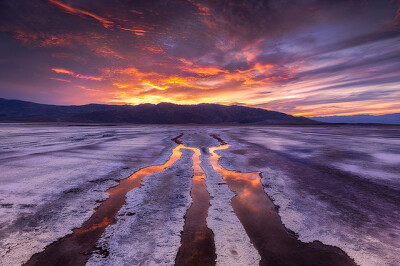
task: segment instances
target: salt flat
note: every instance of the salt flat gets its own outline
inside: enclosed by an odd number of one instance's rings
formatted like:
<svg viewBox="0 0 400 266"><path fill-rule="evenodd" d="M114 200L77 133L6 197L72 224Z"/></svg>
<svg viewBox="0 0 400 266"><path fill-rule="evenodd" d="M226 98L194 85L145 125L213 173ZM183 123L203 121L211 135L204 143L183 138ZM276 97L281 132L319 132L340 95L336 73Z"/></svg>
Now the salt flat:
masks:
<svg viewBox="0 0 400 266"><path fill-rule="evenodd" d="M216 151L221 156L220 164L227 169L243 172L260 172L264 190L275 204L284 225L298 235L303 243L318 240L327 245L339 247L360 265L394 265L399 261L400 247L400 215L398 207L400 200L400 127L318 126L297 127L283 126L182 126L178 125L90 126L0 124L0 265L16 265L26 263L33 254L40 252L51 243L69 234L85 222L108 195L105 191L141 168L152 165L160 165L166 162L178 144L171 139L183 133L182 140L186 146L201 149L201 166L205 173L207 189L211 197L207 225L213 231L217 265L253 265L262 259L232 208L230 200L235 196L208 161L210 147L219 146L218 141L208 134L217 134L230 145L229 149ZM166 170L145 177L141 186L130 191L127 195L126 204L119 210L115 223L108 226L98 241L98 247L88 261L88 265L173 264L180 245L180 235L183 228L185 214L191 203L190 192L192 171L191 150L183 150L182 157Z"/></svg>

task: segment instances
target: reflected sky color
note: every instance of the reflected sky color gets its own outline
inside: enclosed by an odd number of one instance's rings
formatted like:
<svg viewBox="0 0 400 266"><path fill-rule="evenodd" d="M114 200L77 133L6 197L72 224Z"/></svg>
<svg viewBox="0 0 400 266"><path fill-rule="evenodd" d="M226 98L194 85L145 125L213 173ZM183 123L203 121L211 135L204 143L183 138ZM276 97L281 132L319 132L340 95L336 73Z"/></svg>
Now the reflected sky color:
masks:
<svg viewBox="0 0 400 266"><path fill-rule="evenodd" d="M106 191L109 195L95 210L88 220L85 221L80 228L74 229L72 233L54 242L46 247L44 251L35 254L31 258L25 265L84 265L87 261L95 248L97 242L107 226L113 223L118 212L126 202L126 194L133 189L140 187L142 181L146 176L151 175L164 170L179 160L182 154L181 149L185 147L182 143L173 149L170 157L163 165L152 165L141 169L126 178L121 180L116 186L110 188ZM134 215L134 213L124 215Z"/></svg>
<svg viewBox="0 0 400 266"><path fill-rule="evenodd" d="M240 1L151 0L133 1L119 0L113 1L53 0L25 1L0 1L0 97L13 98L51 104L85 104L90 103L129 104L170 102L182 104L211 103L246 105L280 111L296 115L346 115L363 113L376 114L400 112L400 0L339 0L259 1L254 0Z"/></svg>
<svg viewBox="0 0 400 266"><path fill-rule="evenodd" d="M253 172L245 173L227 170L219 164L219 159L222 157L215 152L215 151L228 149L230 146L229 144L225 144L217 147L213 147L209 148L209 151L212 156L210 157L210 161L214 169L222 176L224 180L228 180L234 183L241 184L241 186L238 186L233 189L240 199L246 200L246 198L250 196L254 197L255 191L259 190L263 191L262 186L258 172ZM250 203L249 207L250 209L252 205Z"/></svg>
<svg viewBox="0 0 400 266"><path fill-rule="evenodd" d="M190 193L192 200L191 204L185 215L185 222L181 236L181 245L177 254L175 262L176 265L215 265L216 256L215 251L214 236L212 231L208 228L207 223L208 211L210 204L210 197L205 182L206 176L200 165L202 161L200 160L201 151L197 148L183 146L183 148L192 150L193 152L192 158L193 166L192 188Z"/></svg>

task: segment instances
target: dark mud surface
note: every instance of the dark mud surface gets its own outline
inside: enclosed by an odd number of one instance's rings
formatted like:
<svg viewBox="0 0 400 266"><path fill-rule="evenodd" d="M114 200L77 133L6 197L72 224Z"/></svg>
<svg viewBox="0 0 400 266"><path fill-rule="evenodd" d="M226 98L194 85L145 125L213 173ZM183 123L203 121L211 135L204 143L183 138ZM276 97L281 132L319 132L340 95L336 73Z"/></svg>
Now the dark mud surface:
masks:
<svg viewBox="0 0 400 266"><path fill-rule="evenodd" d="M176 265L215 265L216 256L215 252L214 235L212 231L207 226L206 220L208 215L208 209L210 205L210 197L205 182L206 176L200 166L200 149L191 148L194 150L193 159L193 165L194 173L191 193L192 203L185 216L185 223L182 234L181 243L175 262Z"/></svg>
<svg viewBox="0 0 400 266"><path fill-rule="evenodd" d="M400 160L400 130L395 127L376 128L352 127L198 127L193 126L115 127L115 133L105 129L100 134L94 129L75 127L66 133L63 127L55 129L49 126L30 128L13 126L0 136L2 182L0 203L0 265L19 265L31 258L25 265L119 265L154 263L184 265L246 264L277 265L356 265L396 265L400 248L399 244ZM131 171L136 173L123 180Z"/></svg>
<svg viewBox="0 0 400 266"><path fill-rule="evenodd" d="M286 229L281 220L276 207L265 192L260 181L259 173L242 173L225 169L218 162L220 157L215 152L216 150L229 148L229 145L216 136L211 135L221 143L221 147L209 149L212 155L210 160L215 170L220 173L230 188L236 195L232 200L232 205L234 210L250 238L261 255L261 265L356 265L352 259L338 247L329 246L317 241L310 243L304 243L297 239L296 236Z"/></svg>

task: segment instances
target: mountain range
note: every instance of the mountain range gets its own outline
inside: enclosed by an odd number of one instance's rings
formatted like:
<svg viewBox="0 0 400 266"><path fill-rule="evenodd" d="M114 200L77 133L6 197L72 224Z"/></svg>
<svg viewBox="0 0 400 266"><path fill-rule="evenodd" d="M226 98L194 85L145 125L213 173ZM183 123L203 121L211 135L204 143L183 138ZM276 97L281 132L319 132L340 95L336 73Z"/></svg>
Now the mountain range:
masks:
<svg viewBox="0 0 400 266"><path fill-rule="evenodd" d="M214 104L180 105L169 103L130 105L118 105L92 104L76 106L49 105L17 100L9 100L0 98L0 122L62 122L85 123L121 123L144 124L240 124L267 125L311 125L320 123L304 117L296 117L284 113L257 108L246 107L233 105L229 106Z"/></svg>
<svg viewBox="0 0 400 266"><path fill-rule="evenodd" d="M341 116L337 116L317 117L309 117L309 118L320 122L331 123L363 123L386 124L400 124L400 113L392 113L394 114L377 115L373 115L363 114L359 115Z"/></svg>

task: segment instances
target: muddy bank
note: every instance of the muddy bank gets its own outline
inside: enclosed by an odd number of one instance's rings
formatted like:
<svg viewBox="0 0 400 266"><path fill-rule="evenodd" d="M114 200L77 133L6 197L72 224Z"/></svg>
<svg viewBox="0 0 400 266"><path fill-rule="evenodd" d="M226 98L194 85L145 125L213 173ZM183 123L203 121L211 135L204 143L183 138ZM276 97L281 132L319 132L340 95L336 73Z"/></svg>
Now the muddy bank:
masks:
<svg viewBox="0 0 400 266"><path fill-rule="evenodd" d="M103 250L108 251L108 257L101 254L95 254L91 257L86 265L90 266L105 265L173 265L181 242L181 234L184 224L184 216L191 203L190 192L192 181L193 171L191 165L192 150L182 149L182 157L173 165L162 172L156 173L147 177L143 181L143 186L127 193L127 204L122 207L118 214L118 218L116 223L107 227L104 233L98 242L98 246Z"/></svg>
<svg viewBox="0 0 400 266"><path fill-rule="evenodd" d="M367 169L379 163L380 171L376 173L376 178L385 178L385 162L374 157L374 153L398 153L400 140L394 131L365 128L289 128L245 128L222 135L233 147L228 150L220 152L223 167L243 171L262 171L262 180L265 190L279 208L279 213L286 227L298 233L300 241L311 242L315 240L341 248L360 265L396 265L398 260L400 231L398 205L400 194L396 187L381 184L361 173L356 174L333 167L337 162L347 162L363 165Z"/></svg>
<svg viewBox="0 0 400 266"><path fill-rule="evenodd" d="M0 265L20 265L28 261L33 254L43 251L45 247L71 233L74 228L79 228L94 212L95 208L99 206L101 201L106 199L108 195L105 191L116 184L120 180L127 177L133 172L152 164L163 164L169 157L174 144L170 139L178 134L161 128L137 126L125 127L88 127L75 128L59 126L35 126L3 125L0 138L1 145L0 150L8 152L2 154L0 160L1 183L0 190Z"/></svg>
<svg viewBox="0 0 400 266"><path fill-rule="evenodd" d="M115 217L117 213L126 202L126 194L131 190L140 186L142 179L149 175L162 171L176 162L181 157L180 145L173 149L172 154L166 163L162 165L149 166L138 171L127 178L120 181L118 185L107 190L109 197L101 203L101 205L96 209L94 214L79 228L73 230L73 233L57 241L46 247L44 251L33 255L29 261L25 265L84 265L91 255L95 248L97 242L107 226L115 222Z"/></svg>
<svg viewBox="0 0 400 266"><path fill-rule="evenodd" d="M344 166L366 165L366 171L380 166L376 175L381 178L391 178L397 161L399 138L391 133L372 132L365 135L361 130L357 136L343 129L338 133L336 129L310 128L227 127L159 126L155 135L145 127L120 133L118 140L111 136L108 142L87 146L85 141L109 138L112 132L83 136L67 137L71 143L85 142L83 147L63 149L56 153L44 150L49 141L43 141L44 148L25 143L23 149L32 149L33 153L12 151L22 155L18 160L16 155L2 161L1 167L6 184L1 188L0 209L0 265L19 265L56 239L64 236L90 218L93 211L107 196L105 191L117 181L143 166L163 164L168 158L174 145L182 145L182 158L163 171L152 174L143 179L142 185L126 193L126 202L115 215L104 215L80 230L80 234L95 234L104 229L93 250L80 256L89 257L88 265L176 264L187 264L210 255L210 233L214 233L216 259L204 261L220 265L258 265L262 258L262 264L310 264L349 263L336 258L344 253L334 246L338 246L361 265L396 265L399 246L398 204L400 196L395 186L390 185L398 179L379 182L365 175L346 172ZM218 155L222 155L212 167L209 148L230 143L230 149L213 151ZM200 151L200 164L207 177L197 180L196 167L196 152ZM77 250L85 244L75 240ZM10 146L19 149L19 140ZM186 150L182 143L196 149ZM107 170L110 162L118 164ZM61 134L55 143L67 135ZM314 259L305 259L300 256L307 256ZM218 164L224 168L218 171ZM208 207L208 215L203 211Z"/></svg>
<svg viewBox="0 0 400 266"><path fill-rule="evenodd" d="M219 147L210 149L211 156L210 161L213 167L223 178L227 183L229 187L236 195L232 200L232 205L234 210L250 238L261 255L261 265L356 265L353 260L340 249L336 247L325 245L320 242L304 243L299 240L285 228L276 210L275 206L265 192L261 183L259 173L242 173L228 170L222 167L218 162L220 157L215 151L229 148L230 146L226 144Z"/></svg>

